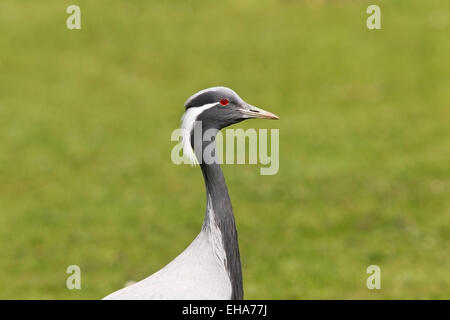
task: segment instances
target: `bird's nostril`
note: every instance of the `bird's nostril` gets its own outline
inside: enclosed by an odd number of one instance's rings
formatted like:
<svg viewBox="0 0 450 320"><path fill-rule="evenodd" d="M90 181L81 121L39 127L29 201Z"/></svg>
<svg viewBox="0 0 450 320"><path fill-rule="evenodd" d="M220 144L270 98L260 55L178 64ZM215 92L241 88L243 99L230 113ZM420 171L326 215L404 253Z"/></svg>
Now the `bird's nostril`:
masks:
<svg viewBox="0 0 450 320"><path fill-rule="evenodd" d="M254 113L259 113L259 111L257 110L249 110Z"/></svg>

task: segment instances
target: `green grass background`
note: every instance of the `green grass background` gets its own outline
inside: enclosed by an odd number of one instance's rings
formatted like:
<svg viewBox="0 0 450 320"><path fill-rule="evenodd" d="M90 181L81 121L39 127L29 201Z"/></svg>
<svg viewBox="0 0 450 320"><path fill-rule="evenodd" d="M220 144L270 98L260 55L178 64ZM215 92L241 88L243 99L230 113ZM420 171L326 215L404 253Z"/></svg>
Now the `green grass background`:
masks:
<svg viewBox="0 0 450 320"><path fill-rule="evenodd" d="M450 2L433 0L359 1L232 0L226 1L174 0L170 1L4 0L0 1L0 298L51 299L98 299L122 287L128 280L140 280L162 267L186 247L200 230L204 212L204 187L199 168L174 165L170 160L172 130L178 127L185 99L200 89L216 85L230 86L249 102L280 115L281 121L251 121L234 127L280 128L280 170L276 176L261 176L256 165L224 165L238 227L244 275L245 298L253 299L363 299L450 298L450 164ZM65 10L69 4L78 4L82 11L82 30L67 31ZM382 30L371 31L366 28L366 7L373 3L381 5ZM82 273L82 290L68 290L65 286L67 265L80 265ZM366 268L373 263L381 266L381 290L366 289Z"/></svg>

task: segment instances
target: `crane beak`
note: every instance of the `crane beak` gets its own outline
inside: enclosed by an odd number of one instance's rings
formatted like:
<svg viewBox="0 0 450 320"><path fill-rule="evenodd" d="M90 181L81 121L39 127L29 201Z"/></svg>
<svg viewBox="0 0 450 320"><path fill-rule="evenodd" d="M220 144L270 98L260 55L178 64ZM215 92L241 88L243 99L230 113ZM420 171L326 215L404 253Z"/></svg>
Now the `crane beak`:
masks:
<svg viewBox="0 0 450 320"><path fill-rule="evenodd" d="M279 120L278 116L272 113L262 109L256 107L248 104L246 109L240 109L239 111L248 118L253 118L270 119Z"/></svg>

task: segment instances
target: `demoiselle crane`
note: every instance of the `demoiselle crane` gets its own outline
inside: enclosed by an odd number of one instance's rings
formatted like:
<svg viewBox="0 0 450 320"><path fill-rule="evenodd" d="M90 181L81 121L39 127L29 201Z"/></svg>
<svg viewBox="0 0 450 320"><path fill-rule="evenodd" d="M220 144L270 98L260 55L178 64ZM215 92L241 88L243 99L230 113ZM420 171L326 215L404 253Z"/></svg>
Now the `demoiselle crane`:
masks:
<svg viewBox="0 0 450 320"><path fill-rule="evenodd" d="M201 231L188 247L179 255L167 265L155 273L141 281L110 294L103 299L218 299L222 300L235 299L243 299L243 284L237 232L232 207L224 177L220 165L216 162L206 161L203 150L208 147L215 149L215 139L203 139L203 134L199 136L194 135L194 131L200 128L202 133L208 130L217 133L220 129L247 119L257 118L270 119L279 119L276 115L248 104L231 89L224 87L214 87L200 91L189 98L186 102L181 127L183 131L182 139L184 155L194 163L199 163L203 176L206 188L206 211Z"/></svg>

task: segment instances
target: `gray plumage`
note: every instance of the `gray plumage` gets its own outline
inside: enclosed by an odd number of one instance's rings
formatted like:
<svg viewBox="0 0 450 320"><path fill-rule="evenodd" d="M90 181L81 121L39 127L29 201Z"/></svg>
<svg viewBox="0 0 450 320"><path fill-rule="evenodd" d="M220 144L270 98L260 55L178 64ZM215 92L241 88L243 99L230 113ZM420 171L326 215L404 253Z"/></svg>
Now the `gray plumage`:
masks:
<svg viewBox="0 0 450 320"><path fill-rule="evenodd" d="M203 150L207 147L215 152L215 138L204 142L201 136L198 142L193 133L197 126L201 126L202 133L212 128L216 134L220 129L247 119L255 118L278 119L278 117L268 112L248 104L231 89L223 87L213 87L199 92L188 99L185 104L186 110L182 120L182 127L188 131L185 137L184 152L191 158L199 161L205 184L206 192L206 211L201 231L191 244L177 257L165 267L142 281L108 295L105 299L243 299L243 291L242 274L237 231L232 207L224 177L219 164L203 162Z"/></svg>

